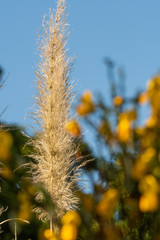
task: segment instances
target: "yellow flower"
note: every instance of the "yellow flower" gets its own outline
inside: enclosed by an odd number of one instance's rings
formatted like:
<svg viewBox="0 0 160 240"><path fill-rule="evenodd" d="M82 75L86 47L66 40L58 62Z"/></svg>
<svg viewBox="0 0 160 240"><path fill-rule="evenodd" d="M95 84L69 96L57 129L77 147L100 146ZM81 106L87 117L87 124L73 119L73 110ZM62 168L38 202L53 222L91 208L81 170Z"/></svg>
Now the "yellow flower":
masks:
<svg viewBox="0 0 160 240"><path fill-rule="evenodd" d="M7 131L2 130L1 132L0 130L0 141L3 146L7 148L11 148L11 147L13 143L13 139L11 134Z"/></svg>
<svg viewBox="0 0 160 240"><path fill-rule="evenodd" d="M156 194L153 192L149 192L148 194L148 192L144 194L140 197L139 204L139 209L143 212L153 212L157 210L159 206L159 203L157 194Z"/></svg>
<svg viewBox="0 0 160 240"><path fill-rule="evenodd" d="M147 148L146 152L145 150L144 153L142 153L141 157L140 157L143 162L149 162L156 154L156 150L154 148L150 147L151 148Z"/></svg>
<svg viewBox="0 0 160 240"><path fill-rule="evenodd" d="M131 110L121 113L119 117L118 128L117 127L118 137L119 141L123 142L127 142L129 139L131 135L131 127L132 121L134 121L137 117L136 111L134 109L132 110Z"/></svg>
<svg viewBox="0 0 160 240"><path fill-rule="evenodd" d="M60 234L61 240L76 240L77 238L77 229L76 225L69 223L67 223L62 226Z"/></svg>
<svg viewBox="0 0 160 240"><path fill-rule="evenodd" d="M22 219L29 220L31 217L32 211L32 207L29 196L24 192L20 192L18 195L18 197L17 197L19 201L19 208L18 217Z"/></svg>
<svg viewBox="0 0 160 240"><path fill-rule="evenodd" d="M117 190L113 188L108 189L106 192L105 192L103 197L101 201L98 203L96 211L98 215L102 217L107 218L111 217L117 204L119 196L119 194Z"/></svg>
<svg viewBox="0 0 160 240"><path fill-rule="evenodd" d="M61 222L62 220L62 224L73 224L77 226L79 226L81 223L81 219L79 215L76 211L69 211L63 216Z"/></svg>
<svg viewBox="0 0 160 240"><path fill-rule="evenodd" d="M81 99L81 101L85 103L92 102L92 95L90 91L85 91Z"/></svg>
<svg viewBox="0 0 160 240"><path fill-rule="evenodd" d="M78 121L72 120L68 122L67 122L65 126L67 131L71 133L70 134L74 137L78 137L80 135L81 131L81 129L78 123L76 122Z"/></svg>
<svg viewBox="0 0 160 240"><path fill-rule="evenodd" d="M86 116L94 111L94 105L91 103L81 103L81 104L77 106L76 110L79 115L82 116Z"/></svg>
<svg viewBox="0 0 160 240"><path fill-rule="evenodd" d="M5 160L7 160L9 158L10 154L10 150L12 146L13 142L13 139L11 134L7 131L2 130L1 132L0 130L0 159Z"/></svg>
<svg viewBox="0 0 160 240"><path fill-rule="evenodd" d="M146 92L144 92L140 94L138 98L138 103L142 105L143 104L147 103L148 99L148 93Z"/></svg>
<svg viewBox="0 0 160 240"><path fill-rule="evenodd" d="M153 115L149 117L146 121L146 126L149 128L155 127L158 121L157 117Z"/></svg>
<svg viewBox="0 0 160 240"><path fill-rule="evenodd" d="M151 80L147 82L147 90L150 96L151 95L152 95L154 91L156 91L159 87L160 89L160 75L156 75L156 76L151 79Z"/></svg>
<svg viewBox="0 0 160 240"><path fill-rule="evenodd" d="M120 106L123 102L123 98L120 96L118 95L114 97L113 102L116 107Z"/></svg>
<svg viewBox="0 0 160 240"><path fill-rule="evenodd" d="M155 114L159 114L158 113L160 109L159 100L160 102L160 75L156 75L155 77L151 79L151 80L147 85L147 92L150 99L150 104L151 102L152 109Z"/></svg>
<svg viewBox="0 0 160 240"><path fill-rule="evenodd" d="M145 173L147 169L148 165L148 164L152 159L155 156L156 152L154 148L148 148L146 151L139 156L135 164L132 169L132 176L136 179L140 179Z"/></svg>
<svg viewBox="0 0 160 240"><path fill-rule="evenodd" d="M118 137L119 141L123 142L127 142L129 140L131 131L130 128L130 122L128 118L129 117L124 117L126 116L122 117L121 117L119 122L118 125Z"/></svg>
<svg viewBox="0 0 160 240"><path fill-rule="evenodd" d="M29 220L31 217L31 209L30 205L28 205L24 204L26 205L21 205L20 208L18 215L18 219L19 218L26 220Z"/></svg>
<svg viewBox="0 0 160 240"><path fill-rule="evenodd" d="M153 175L149 174L150 175L147 175L141 179L141 180L138 187L139 187L139 191L143 193L150 193L152 192L157 194L159 191L159 184L155 177Z"/></svg>
<svg viewBox="0 0 160 240"><path fill-rule="evenodd" d="M142 212L149 212L156 211L158 209L159 205L158 195L159 193L159 184L155 177L151 175L146 175L148 176L143 177L140 182L138 188L139 186L139 190L142 194L139 201L139 207Z"/></svg>
<svg viewBox="0 0 160 240"><path fill-rule="evenodd" d="M142 161L138 161L138 158L137 161L133 167L132 168L131 172L134 179L139 179L145 174L147 167L146 163Z"/></svg>
<svg viewBox="0 0 160 240"><path fill-rule="evenodd" d="M45 238L45 239L50 240L57 240L56 234L52 231L50 229L46 229L43 234Z"/></svg>
<svg viewBox="0 0 160 240"><path fill-rule="evenodd" d="M76 109L77 113L81 116L85 116L93 112L95 108L92 98L92 94L91 93L87 91L87 92L84 93L80 101L80 103L77 107Z"/></svg>

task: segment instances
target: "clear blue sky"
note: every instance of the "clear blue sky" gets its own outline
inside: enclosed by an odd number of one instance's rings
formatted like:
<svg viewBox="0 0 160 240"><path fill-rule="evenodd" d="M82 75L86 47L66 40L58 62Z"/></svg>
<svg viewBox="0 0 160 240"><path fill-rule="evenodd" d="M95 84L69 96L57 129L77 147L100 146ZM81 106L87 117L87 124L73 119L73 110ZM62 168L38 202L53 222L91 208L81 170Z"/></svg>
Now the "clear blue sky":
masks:
<svg viewBox="0 0 160 240"><path fill-rule="evenodd" d="M160 20L159 16L160 8L160 0L136 0L132 1L126 0L67 0L69 16L68 21L70 25L71 33L69 43L70 51L76 58L72 76L75 81L78 81L79 94L85 89L91 89L94 93L97 89L107 96L108 92L106 77L106 70L103 61L104 57L110 57L119 65L124 65L127 76L127 86L128 94L133 94L134 90L138 88L144 89L147 80L160 69ZM56 0L3 0L0 4L0 64L5 71L4 78L9 74L7 79L5 88L0 92L0 112L7 106L9 106L2 119L10 123L22 124L28 128L30 121L24 119L26 114L32 105L32 98L34 91L32 86L34 81L34 67L37 62L36 48L37 46L37 30L41 28L41 21L43 16L48 14L50 8L56 8Z"/></svg>

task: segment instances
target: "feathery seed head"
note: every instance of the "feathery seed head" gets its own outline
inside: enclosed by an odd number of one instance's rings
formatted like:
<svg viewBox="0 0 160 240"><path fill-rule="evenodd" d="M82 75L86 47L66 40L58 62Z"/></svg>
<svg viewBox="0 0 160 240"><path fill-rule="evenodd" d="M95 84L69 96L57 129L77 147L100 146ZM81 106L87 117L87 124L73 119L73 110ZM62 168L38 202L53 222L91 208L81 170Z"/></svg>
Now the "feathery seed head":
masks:
<svg viewBox="0 0 160 240"><path fill-rule="evenodd" d="M36 70L36 82L37 94L35 99L36 101L36 108L31 115L38 125L39 130L36 138L32 142L35 153L33 157L36 163L32 163L32 173L34 182L38 184L42 184L50 194L56 207L54 213L59 218L67 211L74 209L78 202L74 192L78 179L80 166L75 163L75 158L74 156L77 150L73 144L73 140L70 134L66 129L66 123L70 120L71 96L72 85L70 79L71 63L71 59L67 57L67 53L65 47L68 35L66 31L67 30L65 4L65 0L59 0L58 2L56 14L50 13L49 21L43 20L43 27L44 31L42 36L40 36L40 42L39 46L40 58L38 66ZM44 213L41 209L36 209L37 212L42 219L49 219L50 217L48 213ZM37 198L43 201L43 196L38 193Z"/></svg>

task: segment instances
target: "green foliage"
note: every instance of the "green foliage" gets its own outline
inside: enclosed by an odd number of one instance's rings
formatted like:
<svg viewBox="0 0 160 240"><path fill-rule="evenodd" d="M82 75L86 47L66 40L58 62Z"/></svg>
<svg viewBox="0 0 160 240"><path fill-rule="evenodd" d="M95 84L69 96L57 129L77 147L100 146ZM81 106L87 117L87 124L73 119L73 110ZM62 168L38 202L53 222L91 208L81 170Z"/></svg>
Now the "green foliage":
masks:
<svg viewBox="0 0 160 240"><path fill-rule="evenodd" d="M31 160L27 156L33 151L32 148L27 145L28 139L23 132L23 129L15 126L7 126L1 125L0 137L1 147L0 146L1 164L0 170L1 178L1 188L0 197L1 201L0 204L3 209L1 217L1 222L2 222L8 219L14 219L1 225L1 239L7 240L12 238L14 235L14 228L15 222L17 222L17 230L19 238L24 239L39 239L39 233L43 227L42 222L38 221L34 215L32 211L33 207L37 206L51 210L51 203L50 196L43 190L41 186L33 186L33 184L29 172L29 165L28 165ZM37 190L40 190L46 197L46 201L40 204L36 203L35 196ZM21 221L13 221L15 218L18 218L29 221L29 225ZM3 154L6 152L8 154Z"/></svg>
<svg viewBox="0 0 160 240"><path fill-rule="evenodd" d="M81 136L72 136L79 149L74 156L81 162L92 159L84 168L85 172L88 177L91 188L89 193L79 190L77 196L80 200L80 206L78 212L70 212L62 218L62 222L58 223L61 229L58 237L53 233L49 233L49 223L38 221L33 212L34 207L39 207L50 213L56 207L53 202L49 193L41 186L33 184L30 174L30 163L34 159L27 157L33 153L33 149L27 144L28 138L19 127L1 124L0 137L0 173L1 189L0 196L1 218L0 222L7 221L1 225L1 231L0 235L3 240L13 239L15 234L15 221L17 226L18 239L57 240L55 239L68 240L84 239L91 240L97 239L128 240L156 240L160 239L160 209L159 205L160 183L160 143L159 139L160 123L160 107L158 103L160 98L160 76L158 75L151 80L145 92L129 99L122 95L116 95L111 92L111 100L107 103L101 98L93 99L91 93L87 92L81 97L80 102L76 109L81 119L81 130L84 123L91 129L95 139L94 150L85 142ZM148 101L148 108L150 108L150 115L148 120L142 125L140 121L139 113L143 103ZM80 124L75 124L69 129L70 133L80 133ZM44 197L43 202L37 202L36 195L40 190ZM118 93L118 88L119 84L114 84L114 92ZM23 220L28 221L30 224L22 222ZM14 220L18 218L22 220Z"/></svg>

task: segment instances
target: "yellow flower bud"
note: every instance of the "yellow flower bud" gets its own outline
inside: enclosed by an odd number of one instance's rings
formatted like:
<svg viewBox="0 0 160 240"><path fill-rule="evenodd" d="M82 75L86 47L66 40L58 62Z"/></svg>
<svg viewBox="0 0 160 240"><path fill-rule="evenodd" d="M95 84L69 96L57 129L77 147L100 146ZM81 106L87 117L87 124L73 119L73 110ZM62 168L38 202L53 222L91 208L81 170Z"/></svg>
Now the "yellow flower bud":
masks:
<svg viewBox="0 0 160 240"><path fill-rule="evenodd" d="M159 184L155 177L153 175L149 174L142 178L139 184L139 191L143 193L152 192L157 194L159 191Z"/></svg>
<svg viewBox="0 0 160 240"><path fill-rule="evenodd" d="M79 215L76 211L69 211L63 216L61 222L62 220L62 224L73 224L77 226L79 226L81 223L81 219Z"/></svg>
<svg viewBox="0 0 160 240"><path fill-rule="evenodd" d="M77 238L77 229L76 225L69 223L65 224L62 226L62 228L60 234L61 240L76 240Z"/></svg>
<svg viewBox="0 0 160 240"><path fill-rule="evenodd" d="M67 122L65 126L67 131L70 132L73 137L78 137L80 135L81 131L81 129L79 125L75 120L70 120L72 121Z"/></svg>
<svg viewBox="0 0 160 240"><path fill-rule="evenodd" d="M106 192L105 192L103 197L101 201L98 203L96 211L98 215L104 218L108 218L111 217L117 204L119 198L119 194L117 190L113 188L108 189Z"/></svg>
<svg viewBox="0 0 160 240"><path fill-rule="evenodd" d="M80 101L80 103L77 107L76 109L77 113L81 116L85 116L93 112L95 108L94 104L92 100L92 96L90 92L89 93L88 91L84 93Z"/></svg>
<svg viewBox="0 0 160 240"><path fill-rule="evenodd" d="M130 122L128 118L126 117L122 117L124 118L121 118L118 124L118 139L122 142L127 142L129 140L130 136Z"/></svg>
<svg viewBox="0 0 160 240"><path fill-rule="evenodd" d="M143 212L153 212L157 210L159 206L159 203L157 194L156 194L152 192L144 194L140 197L139 204L139 209Z"/></svg>
<svg viewBox="0 0 160 240"><path fill-rule="evenodd" d="M5 160L7 160L9 158L10 154L10 150L12 146L13 142L13 140L12 135L8 132L3 130L1 131L0 132L0 144L1 142L0 147L0 159Z"/></svg>
<svg viewBox="0 0 160 240"><path fill-rule="evenodd" d="M57 240L56 234L52 231L50 229L46 229L43 234L45 238L45 239L50 240Z"/></svg>
<svg viewBox="0 0 160 240"><path fill-rule="evenodd" d="M114 97L113 102L116 107L120 106L123 102L123 98L120 96L118 95Z"/></svg>
<svg viewBox="0 0 160 240"><path fill-rule="evenodd" d="M146 104L148 100L148 93L146 92L144 92L140 94L138 98L138 103L142 105L142 104Z"/></svg>

